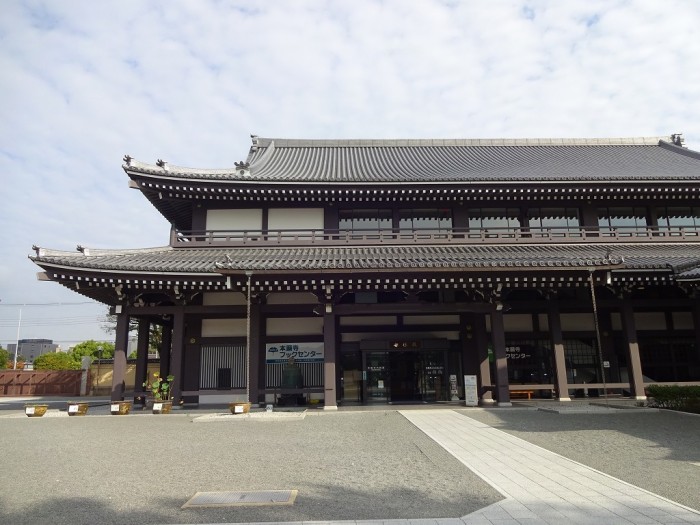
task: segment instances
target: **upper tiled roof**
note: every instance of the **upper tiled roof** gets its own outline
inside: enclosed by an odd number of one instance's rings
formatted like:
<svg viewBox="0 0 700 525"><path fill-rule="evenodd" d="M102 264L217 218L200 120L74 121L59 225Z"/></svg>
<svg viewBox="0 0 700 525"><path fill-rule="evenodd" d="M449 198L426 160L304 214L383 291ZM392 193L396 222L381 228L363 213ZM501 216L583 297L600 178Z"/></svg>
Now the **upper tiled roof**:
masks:
<svg viewBox="0 0 700 525"><path fill-rule="evenodd" d="M124 169L131 174L147 174L172 179L267 183L329 183L346 184L459 183L537 181L635 181L700 180L700 154L672 143L669 137L651 137L608 139L514 139L430 140L296 140L253 137L253 143L247 160L230 169L215 170L186 168L161 162L157 165L141 163L128 157Z"/></svg>
<svg viewBox="0 0 700 525"><path fill-rule="evenodd" d="M223 269L238 271L250 270L258 272L299 271L311 272L320 271L343 273L349 271L419 271L441 269L488 271L503 269L522 270L580 268L619 264L628 269L666 269L680 271L700 266L700 251L696 244L637 245L615 245L611 255L608 247L591 245L501 245L495 246L473 245L344 247L266 248L197 248L178 249L169 247L135 250L87 250L89 254L41 249L38 255L30 258L40 266L80 270L148 274L218 274Z"/></svg>

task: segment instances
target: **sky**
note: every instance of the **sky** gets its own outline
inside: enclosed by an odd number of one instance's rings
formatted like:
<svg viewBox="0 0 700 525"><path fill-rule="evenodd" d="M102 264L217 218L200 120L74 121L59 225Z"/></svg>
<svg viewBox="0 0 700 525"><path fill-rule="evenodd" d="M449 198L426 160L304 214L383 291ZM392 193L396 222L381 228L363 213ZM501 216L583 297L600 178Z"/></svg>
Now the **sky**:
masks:
<svg viewBox="0 0 700 525"><path fill-rule="evenodd" d="M27 259L34 246L73 251L78 244L95 248L136 248L168 245L169 225L137 190L129 189L121 164L125 153L145 163L163 159L175 165L203 168L228 168L247 157L251 135L286 138L508 138L665 136L682 131L689 149L700 150L700 3L696 0L571 0L565 1L437 0L268 1L180 0L155 1L109 0L1 1L0 12L0 344L4 347L20 338L51 338L65 349L87 339L112 340L102 327L106 307L54 283L36 281L40 268Z"/></svg>

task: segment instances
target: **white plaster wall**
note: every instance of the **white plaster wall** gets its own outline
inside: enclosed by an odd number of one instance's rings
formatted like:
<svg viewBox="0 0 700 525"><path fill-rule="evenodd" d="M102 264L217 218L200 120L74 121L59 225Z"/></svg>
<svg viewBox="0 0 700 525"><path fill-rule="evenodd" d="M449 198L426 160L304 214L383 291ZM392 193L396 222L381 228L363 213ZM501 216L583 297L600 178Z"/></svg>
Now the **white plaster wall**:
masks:
<svg viewBox="0 0 700 525"><path fill-rule="evenodd" d="M561 328L563 332L580 331L590 331L595 330L594 318L592 313L563 313L560 315L561 321Z"/></svg>
<svg viewBox="0 0 700 525"><path fill-rule="evenodd" d="M250 231L258 231L262 230L262 209L215 209L207 211L206 224L206 230L214 230L237 231L243 230Z"/></svg>
<svg viewBox="0 0 700 525"><path fill-rule="evenodd" d="M503 316L504 320L504 332L533 332L532 316L528 314L506 314Z"/></svg>
<svg viewBox="0 0 700 525"><path fill-rule="evenodd" d="M318 304L318 298L313 293L270 293L267 297L267 304Z"/></svg>
<svg viewBox="0 0 700 525"><path fill-rule="evenodd" d="M247 332L246 319L202 319L202 337L247 337Z"/></svg>
<svg viewBox="0 0 700 525"><path fill-rule="evenodd" d="M266 325L266 336L272 336L308 335L323 335L323 317L309 317L307 318L268 318Z"/></svg>
<svg viewBox="0 0 700 525"><path fill-rule="evenodd" d="M369 326L392 325L397 325L397 316L344 316L340 318L340 326Z"/></svg>
<svg viewBox="0 0 700 525"><path fill-rule="evenodd" d="M665 314L662 312L636 312L634 315L635 326L638 331L651 330L666 330L666 323Z"/></svg>
<svg viewBox="0 0 700 525"><path fill-rule="evenodd" d="M430 315L420 316L408 315L404 317L404 324L409 326L412 325L441 324L459 324L459 315Z"/></svg>
<svg viewBox="0 0 700 525"><path fill-rule="evenodd" d="M240 292L205 292L203 295L203 305L229 305L242 306L247 305L247 301L245 295Z"/></svg>
<svg viewBox="0 0 700 525"><path fill-rule="evenodd" d="M342 342L358 342L367 339L377 340L384 339L391 340L393 339L400 340L408 338L413 339L431 339L436 338L452 340L459 340L459 331L428 331L426 332L383 332L379 333L375 332L367 333L342 333L341 338Z"/></svg>
<svg viewBox="0 0 700 525"><path fill-rule="evenodd" d="M693 317L691 312L672 312L674 329L685 330L690 330L694 329Z"/></svg>
<svg viewBox="0 0 700 525"><path fill-rule="evenodd" d="M268 230L291 230L298 229L302 230L317 229L324 229L324 212L323 208L270 208L268 214Z"/></svg>

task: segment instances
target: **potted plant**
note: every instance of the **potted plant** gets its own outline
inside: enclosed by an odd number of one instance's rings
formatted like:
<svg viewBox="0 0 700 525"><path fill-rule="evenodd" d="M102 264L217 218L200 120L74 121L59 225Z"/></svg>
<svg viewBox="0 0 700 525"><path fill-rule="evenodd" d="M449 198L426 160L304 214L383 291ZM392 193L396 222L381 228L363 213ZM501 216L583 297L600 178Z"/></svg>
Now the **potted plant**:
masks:
<svg viewBox="0 0 700 525"><path fill-rule="evenodd" d="M233 402L229 404L229 408L230 412L234 415L241 414L248 414L250 410L251 403L247 402Z"/></svg>
<svg viewBox="0 0 700 525"><path fill-rule="evenodd" d="M163 379L159 373L154 373L153 377L151 381L144 381L143 386L153 395L153 406L152 410L154 414L166 414L171 412L172 406L171 394L172 384L174 380L174 375L169 375Z"/></svg>
<svg viewBox="0 0 700 525"><path fill-rule="evenodd" d="M48 408L48 404L26 404L25 407L25 414L29 417L42 417L46 412Z"/></svg>
<svg viewBox="0 0 700 525"><path fill-rule="evenodd" d="M82 416L86 415L89 407L89 404L86 402L80 402L68 401L68 405L67 410L69 416Z"/></svg>
<svg viewBox="0 0 700 525"><path fill-rule="evenodd" d="M132 405L132 401L113 401L110 405L110 413L113 415L125 415L129 414Z"/></svg>

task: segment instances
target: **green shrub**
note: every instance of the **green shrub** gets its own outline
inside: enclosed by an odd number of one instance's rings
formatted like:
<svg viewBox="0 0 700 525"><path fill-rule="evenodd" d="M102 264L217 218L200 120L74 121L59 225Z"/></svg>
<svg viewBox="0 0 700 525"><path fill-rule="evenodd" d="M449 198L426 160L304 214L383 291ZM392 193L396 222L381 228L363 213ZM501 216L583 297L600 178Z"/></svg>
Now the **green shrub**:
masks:
<svg viewBox="0 0 700 525"><path fill-rule="evenodd" d="M689 386L671 385L667 386L657 385L652 385L647 388L648 393L651 398L649 402L649 406L697 413L700 412L700 386Z"/></svg>

